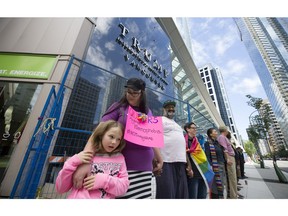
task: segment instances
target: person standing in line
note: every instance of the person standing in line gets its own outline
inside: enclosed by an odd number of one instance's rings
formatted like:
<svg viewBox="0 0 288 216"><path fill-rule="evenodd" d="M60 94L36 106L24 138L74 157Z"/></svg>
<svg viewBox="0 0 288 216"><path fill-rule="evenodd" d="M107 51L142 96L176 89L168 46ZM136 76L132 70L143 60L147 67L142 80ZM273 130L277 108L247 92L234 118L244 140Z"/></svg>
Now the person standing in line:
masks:
<svg viewBox="0 0 288 216"><path fill-rule="evenodd" d="M227 135L228 136L226 136L231 144L232 147L235 155L234 157L235 157L236 174L237 184L237 196L239 199L243 199L245 197L238 192L240 190L240 186L241 184L239 182L239 178L241 177L240 170L240 157L239 153L236 149L236 146L234 142L232 142L231 132L229 130ZM230 196L230 190L229 185L228 183L227 197L229 198ZM228 176L227 178L227 182L229 182Z"/></svg>
<svg viewBox="0 0 288 216"><path fill-rule="evenodd" d="M122 152L125 158L129 177L130 185L126 194L116 198L127 199L150 199L152 196L152 171L156 173L161 173L163 162L159 149L139 145L126 141L126 145ZM110 120L115 120L126 126L127 115L129 106L147 118L147 116L152 116L152 112L148 107L146 103L146 94L145 90L146 84L142 79L134 78L130 78L125 86L125 93L119 102L113 103L103 115L101 121L104 122ZM82 187L82 183L85 175L85 168L78 167L79 171L75 173L73 181L77 188ZM83 149L89 151L95 151L92 146L91 138Z"/></svg>
<svg viewBox="0 0 288 216"><path fill-rule="evenodd" d="M123 139L123 126L115 121L111 120L109 121L100 123L93 132L92 136L92 144L96 150L94 155L92 152L82 151L68 159L59 173L56 180L56 189L59 194L64 193L72 189L67 199L111 199L126 193L129 185L128 175L124 156L120 153L125 146L125 142ZM73 187L73 175L78 166L83 163L88 164L90 168L86 178L84 179L83 188L80 189Z"/></svg>
<svg viewBox="0 0 288 216"><path fill-rule="evenodd" d="M161 175L156 176L156 199L186 199L190 196L188 194L187 175L193 176L193 173L191 167L187 167L186 152L186 144L183 133L183 130L174 120L176 101L168 100L163 103L163 115L162 119L163 123L164 143L164 147L160 149L161 154L163 159L163 171Z"/></svg>
<svg viewBox="0 0 288 216"><path fill-rule="evenodd" d="M225 162L224 152L224 148L218 143L217 138L218 134L215 128L209 128L207 131L207 136L208 136L207 140L204 145L205 145L205 153L209 162L212 167L215 174L212 185L211 198L214 199L221 199L226 198L224 193L226 184Z"/></svg>
<svg viewBox="0 0 288 216"><path fill-rule="evenodd" d="M245 160L243 152L243 149L242 148L238 146L236 149L237 150L239 154L240 170L240 178L243 179L248 178L245 174L244 168Z"/></svg>
<svg viewBox="0 0 288 216"><path fill-rule="evenodd" d="M229 189L229 198L232 199L237 199L237 180L236 167L235 154L232 145L226 136L227 136L228 132L228 130L226 126L220 126L219 129L220 134L218 138L217 139L220 145L224 147L224 153L227 165L227 170Z"/></svg>
<svg viewBox="0 0 288 216"><path fill-rule="evenodd" d="M209 163L205 154L196 136L196 132L197 128L195 123L190 122L185 124L184 129L186 132L185 136L187 156L190 162L192 168L193 174L192 178L187 176L189 195L189 199L206 199L208 195L207 190L212 183L214 174Z"/></svg>

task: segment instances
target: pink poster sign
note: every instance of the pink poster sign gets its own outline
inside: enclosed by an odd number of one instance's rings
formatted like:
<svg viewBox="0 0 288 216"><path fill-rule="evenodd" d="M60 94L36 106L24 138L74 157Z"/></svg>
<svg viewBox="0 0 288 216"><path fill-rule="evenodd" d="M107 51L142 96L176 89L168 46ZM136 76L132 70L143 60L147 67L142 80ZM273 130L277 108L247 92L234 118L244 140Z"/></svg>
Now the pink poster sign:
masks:
<svg viewBox="0 0 288 216"><path fill-rule="evenodd" d="M133 143L144 146L149 147L158 147L160 148L164 146L164 140L163 131L162 118L159 116L150 116L144 121L143 122L140 118L139 120L139 114L134 109L129 106L127 117L124 139Z"/></svg>

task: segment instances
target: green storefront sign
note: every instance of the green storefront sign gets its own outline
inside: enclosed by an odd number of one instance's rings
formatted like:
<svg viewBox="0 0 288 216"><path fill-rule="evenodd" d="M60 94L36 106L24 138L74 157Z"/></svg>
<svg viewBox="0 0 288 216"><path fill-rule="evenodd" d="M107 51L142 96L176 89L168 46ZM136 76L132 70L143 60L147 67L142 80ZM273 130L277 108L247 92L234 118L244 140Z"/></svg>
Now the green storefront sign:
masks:
<svg viewBox="0 0 288 216"><path fill-rule="evenodd" d="M42 55L22 54L14 54L0 53L0 77L15 78L39 79L48 79L51 72L54 66L56 60L55 56Z"/></svg>

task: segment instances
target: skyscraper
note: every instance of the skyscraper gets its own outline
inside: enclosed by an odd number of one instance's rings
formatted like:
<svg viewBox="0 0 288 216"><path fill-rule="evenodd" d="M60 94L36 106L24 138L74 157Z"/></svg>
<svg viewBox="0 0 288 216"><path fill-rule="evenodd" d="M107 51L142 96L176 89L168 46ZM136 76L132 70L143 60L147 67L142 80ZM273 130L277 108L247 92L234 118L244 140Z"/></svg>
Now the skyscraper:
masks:
<svg viewBox="0 0 288 216"><path fill-rule="evenodd" d="M286 147L287 149L288 137L288 60L288 18L234 18L235 21L239 30L241 39L244 43L260 79L272 108L273 111L278 122L284 137Z"/></svg>
<svg viewBox="0 0 288 216"><path fill-rule="evenodd" d="M259 112L261 116L265 113L265 105L268 107L269 117L271 120L270 128L269 128L268 132L270 148L272 152L278 151L279 150L281 146L286 146L283 144L285 144L283 135L275 116L270 104L268 100L263 100L263 104L260 109Z"/></svg>
<svg viewBox="0 0 288 216"><path fill-rule="evenodd" d="M236 144L238 144L237 141L241 143L237 128L236 129L235 123L226 92L224 82L219 68L214 68L211 64L207 64L199 69L199 73L205 85L207 90L221 117L226 126L228 126L236 139Z"/></svg>

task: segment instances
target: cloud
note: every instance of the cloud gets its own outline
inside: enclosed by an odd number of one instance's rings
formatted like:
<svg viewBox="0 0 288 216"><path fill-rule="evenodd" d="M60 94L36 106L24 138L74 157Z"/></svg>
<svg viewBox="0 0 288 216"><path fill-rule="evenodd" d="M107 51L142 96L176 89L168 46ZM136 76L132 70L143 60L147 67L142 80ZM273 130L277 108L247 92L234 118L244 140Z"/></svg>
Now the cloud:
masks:
<svg viewBox="0 0 288 216"><path fill-rule="evenodd" d="M205 48L206 46L193 39L192 40L192 48L193 56L192 56L194 63L198 66L196 67L201 67L206 64L208 63L211 58L210 57L207 53L206 49Z"/></svg>
<svg viewBox="0 0 288 216"><path fill-rule="evenodd" d="M211 43L212 47L214 44L215 52L216 52L215 55L222 56L235 42L235 35L234 35L227 33L229 34L224 35L224 37L222 36L214 36L212 39Z"/></svg>
<svg viewBox="0 0 288 216"><path fill-rule="evenodd" d="M235 25L231 23L231 19L222 19L216 23L217 28L213 31L214 36L209 41L209 46L212 48L213 52L217 52L214 54L219 57L219 56L222 57L228 49L230 49L235 43L239 41L239 37L238 37Z"/></svg>
<svg viewBox="0 0 288 216"><path fill-rule="evenodd" d="M215 18L205 18L203 23L202 21L199 25L200 31L204 31L209 29L210 27L211 21L212 23Z"/></svg>
<svg viewBox="0 0 288 216"><path fill-rule="evenodd" d="M228 24L229 26L230 21L227 19L221 19L221 20L217 22L216 26L219 28L226 28L227 26Z"/></svg>
<svg viewBox="0 0 288 216"><path fill-rule="evenodd" d="M231 86L233 87L231 88L233 92L243 94L253 94L258 93L258 92L262 86L262 85L258 76L254 76L250 78L245 78L241 80L240 79L238 83L233 83L235 84Z"/></svg>
<svg viewBox="0 0 288 216"><path fill-rule="evenodd" d="M105 42L105 48L106 48L110 51L114 51L115 49L115 44L111 42L107 42L106 44Z"/></svg>
<svg viewBox="0 0 288 216"><path fill-rule="evenodd" d="M131 33L132 31L135 37L136 35L137 39L141 38L139 37L144 35L140 35L140 30L138 26L134 20L132 19L127 19L126 23L125 21L125 25L129 30Z"/></svg>
<svg viewBox="0 0 288 216"><path fill-rule="evenodd" d="M246 64L241 61L237 59L232 59L227 62L227 63L223 68L221 71L223 76L227 75L228 76L234 75L238 76L244 73L247 67Z"/></svg>
<svg viewBox="0 0 288 216"><path fill-rule="evenodd" d="M112 24L114 18L97 18L96 22L96 26L95 30L100 32L102 36L103 35L107 35Z"/></svg>
<svg viewBox="0 0 288 216"><path fill-rule="evenodd" d="M118 67L119 68L114 68L113 71L114 73L123 77L125 77L125 75L123 69Z"/></svg>
<svg viewBox="0 0 288 216"><path fill-rule="evenodd" d="M191 19L190 23L191 23L190 31L192 35L192 42L193 56L197 65L201 65L205 64L209 62L214 64L216 63L218 64L223 61L223 57L227 54L228 50L233 48L234 44L239 40L238 36L235 32L235 28L233 24L230 19L207 18L209 19Z"/></svg>
<svg viewBox="0 0 288 216"><path fill-rule="evenodd" d="M99 46L93 47L90 46L88 50L87 57L87 61L93 64L110 71L112 67L112 63L111 60L106 59L105 55L104 55L102 50Z"/></svg>

